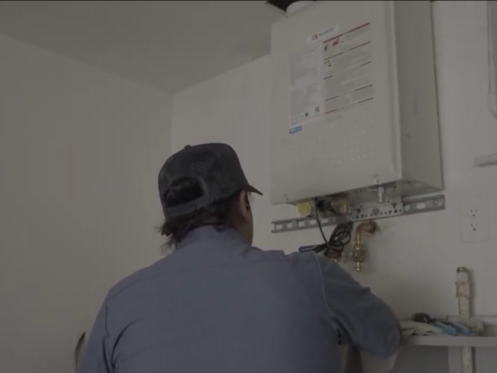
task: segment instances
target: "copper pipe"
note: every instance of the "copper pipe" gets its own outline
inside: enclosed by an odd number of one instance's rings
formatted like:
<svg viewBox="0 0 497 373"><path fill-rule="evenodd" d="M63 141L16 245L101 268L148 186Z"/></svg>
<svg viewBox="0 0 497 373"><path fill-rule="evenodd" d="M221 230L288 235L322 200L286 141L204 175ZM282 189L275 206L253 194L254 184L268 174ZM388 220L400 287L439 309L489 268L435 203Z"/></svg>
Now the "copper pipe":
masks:
<svg viewBox="0 0 497 373"><path fill-rule="evenodd" d="M377 224L372 220L364 222L363 222L359 224L356 228L355 235L355 244L358 245L362 245L363 240L362 236L364 232L372 234L377 230Z"/></svg>
<svg viewBox="0 0 497 373"><path fill-rule="evenodd" d="M356 228L355 233L354 244L352 252L352 257L355 264L355 270L359 272L363 270L363 263L365 259L366 254L366 250L363 244L363 233L366 232L372 234L377 230L377 224L373 221L367 221L359 224Z"/></svg>

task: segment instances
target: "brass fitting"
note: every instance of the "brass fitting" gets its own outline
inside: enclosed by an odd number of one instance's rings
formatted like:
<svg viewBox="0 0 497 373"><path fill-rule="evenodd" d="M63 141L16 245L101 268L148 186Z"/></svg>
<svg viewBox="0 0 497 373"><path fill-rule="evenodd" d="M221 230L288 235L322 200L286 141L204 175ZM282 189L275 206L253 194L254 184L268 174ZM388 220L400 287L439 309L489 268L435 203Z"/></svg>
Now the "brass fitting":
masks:
<svg viewBox="0 0 497 373"><path fill-rule="evenodd" d="M328 258L336 262L337 263L341 263L342 261L342 252L339 252L331 250L330 251L327 255Z"/></svg>
<svg viewBox="0 0 497 373"><path fill-rule="evenodd" d="M355 270L358 272L362 271L363 267L363 263L365 259L365 249L361 246L363 245L354 244L354 246L352 252L352 258L355 263Z"/></svg>
<svg viewBox="0 0 497 373"><path fill-rule="evenodd" d="M366 249L363 243L363 233L366 232L372 234L374 234L377 229L377 224L373 221L368 221L359 224L356 228L354 236L354 243L352 251L352 258L355 263L355 270L359 272L363 270L363 263L365 259L366 255Z"/></svg>
<svg viewBox="0 0 497 373"><path fill-rule="evenodd" d="M341 215L347 215L351 213L351 209L350 202L348 199L343 199L345 200L342 200L339 206L339 211Z"/></svg>

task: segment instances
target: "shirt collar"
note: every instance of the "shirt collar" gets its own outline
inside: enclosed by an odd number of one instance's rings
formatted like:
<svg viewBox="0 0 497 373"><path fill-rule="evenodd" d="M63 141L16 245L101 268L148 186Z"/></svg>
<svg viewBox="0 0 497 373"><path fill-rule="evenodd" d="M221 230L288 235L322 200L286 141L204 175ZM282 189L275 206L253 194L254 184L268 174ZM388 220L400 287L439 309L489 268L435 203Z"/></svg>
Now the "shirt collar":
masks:
<svg viewBox="0 0 497 373"><path fill-rule="evenodd" d="M207 225L195 229L189 232L177 245L177 249L179 249L200 242L208 240L210 241L213 240L232 241L235 243L246 243L242 235L237 231L230 227L222 225Z"/></svg>

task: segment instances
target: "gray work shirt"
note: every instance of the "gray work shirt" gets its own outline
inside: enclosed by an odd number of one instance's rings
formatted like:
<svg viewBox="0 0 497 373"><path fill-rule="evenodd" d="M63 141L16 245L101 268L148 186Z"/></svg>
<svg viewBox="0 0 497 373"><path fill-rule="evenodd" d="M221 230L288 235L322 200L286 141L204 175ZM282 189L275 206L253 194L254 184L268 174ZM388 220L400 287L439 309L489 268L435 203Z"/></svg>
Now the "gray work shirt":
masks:
<svg viewBox="0 0 497 373"><path fill-rule="evenodd" d="M81 362L79 373L192 373L196 372L223 373L339 373L339 338L377 356L390 357L400 345L401 338L397 320L389 307L366 288L357 283L346 271L330 260L311 253L286 255L281 252L262 251L247 244L237 232L229 228L204 226L189 233L172 254L123 280L110 290L98 315Z"/></svg>

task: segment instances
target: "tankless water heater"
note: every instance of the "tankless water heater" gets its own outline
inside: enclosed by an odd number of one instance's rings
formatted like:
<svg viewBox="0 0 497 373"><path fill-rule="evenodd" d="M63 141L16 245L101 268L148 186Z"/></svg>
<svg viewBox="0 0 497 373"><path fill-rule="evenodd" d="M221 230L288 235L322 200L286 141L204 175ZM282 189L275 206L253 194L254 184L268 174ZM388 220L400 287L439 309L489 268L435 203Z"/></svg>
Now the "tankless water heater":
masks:
<svg viewBox="0 0 497 373"><path fill-rule="evenodd" d="M295 202L317 197L368 190L383 186L402 196L442 190L442 179L433 33L430 1L323 1L317 2L273 25L271 55L273 71L272 128L272 184L271 197L274 204Z"/></svg>

